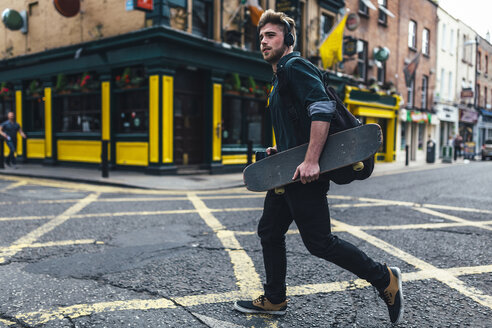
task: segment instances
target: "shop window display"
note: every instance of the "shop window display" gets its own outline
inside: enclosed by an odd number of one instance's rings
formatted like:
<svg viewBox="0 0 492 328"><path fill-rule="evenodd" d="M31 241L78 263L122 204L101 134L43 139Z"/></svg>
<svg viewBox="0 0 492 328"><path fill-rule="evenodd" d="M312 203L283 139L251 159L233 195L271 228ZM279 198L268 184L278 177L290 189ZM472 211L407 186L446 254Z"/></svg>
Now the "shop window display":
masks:
<svg viewBox="0 0 492 328"><path fill-rule="evenodd" d="M43 98L44 92L41 84L39 80L33 80L29 82L25 88L25 93L23 107L23 113L24 118L23 125L23 129L27 132L35 132L44 133L45 125L44 103Z"/></svg>
<svg viewBox="0 0 492 328"><path fill-rule="evenodd" d="M118 133L147 133L149 124L148 120L149 104L148 83L146 83L147 79L145 71L143 67L127 67L117 73L114 80L114 90L113 94L116 126L114 130Z"/></svg>
<svg viewBox="0 0 492 328"><path fill-rule="evenodd" d="M266 95L268 91L269 85L257 82L251 77L245 78L241 78L236 74L231 74L224 85L223 114L223 142L224 146L245 147L250 139L254 145L265 146L268 142L265 129L267 112L266 108Z"/></svg>
<svg viewBox="0 0 492 328"><path fill-rule="evenodd" d="M100 83L98 77L92 73L87 72L68 76L63 74L59 74L56 79L53 97L53 108L55 115L54 123L57 132L100 133L101 129L101 98Z"/></svg>
<svg viewBox="0 0 492 328"><path fill-rule="evenodd" d="M7 120L7 114L12 111L15 111L15 106L14 93L12 85L8 83L4 82L3 81L0 85L0 122L3 122Z"/></svg>

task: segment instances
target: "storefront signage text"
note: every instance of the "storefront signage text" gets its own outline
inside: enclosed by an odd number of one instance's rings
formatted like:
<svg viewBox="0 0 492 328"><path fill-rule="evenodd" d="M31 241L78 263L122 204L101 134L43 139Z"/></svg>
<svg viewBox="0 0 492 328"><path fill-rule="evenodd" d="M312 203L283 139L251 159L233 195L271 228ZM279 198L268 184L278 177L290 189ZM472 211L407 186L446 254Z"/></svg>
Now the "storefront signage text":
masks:
<svg viewBox="0 0 492 328"><path fill-rule="evenodd" d="M407 114L407 121L411 122L422 123L431 123L431 116L430 114L417 111L408 111Z"/></svg>

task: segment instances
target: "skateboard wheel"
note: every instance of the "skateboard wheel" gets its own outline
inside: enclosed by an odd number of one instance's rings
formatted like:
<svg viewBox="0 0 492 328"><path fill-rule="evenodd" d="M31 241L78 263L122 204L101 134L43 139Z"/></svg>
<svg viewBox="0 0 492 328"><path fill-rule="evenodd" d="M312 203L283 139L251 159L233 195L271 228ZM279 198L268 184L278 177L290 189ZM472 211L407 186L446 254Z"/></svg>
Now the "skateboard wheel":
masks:
<svg viewBox="0 0 492 328"><path fill-rule="evenodd" d="M352 165L354 171L360 171L364 169L364 163L362 162L357 162Z"/></svg>
<svg viewBox="0 0 492 328"><path fill-rule="evenodd" d="M285 188L281 187L277 188L275 188L275 194L280 195L284 194L285 192Z"/></svg>

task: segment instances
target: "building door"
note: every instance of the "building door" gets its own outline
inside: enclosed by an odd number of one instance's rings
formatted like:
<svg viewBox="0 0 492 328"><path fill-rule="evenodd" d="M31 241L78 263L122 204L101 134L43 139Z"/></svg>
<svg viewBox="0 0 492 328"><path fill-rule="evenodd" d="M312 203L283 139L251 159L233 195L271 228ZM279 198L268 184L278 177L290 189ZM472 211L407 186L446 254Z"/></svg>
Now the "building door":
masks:
<svg viewBox="0 0 492 328"><path fill-rule="evenodd" d="M204 163L205 142L204 129L204 107L205 101L203 72L196 70L177 69L175 77L174 94L174 157L176 165L195 165Z"/></svg>

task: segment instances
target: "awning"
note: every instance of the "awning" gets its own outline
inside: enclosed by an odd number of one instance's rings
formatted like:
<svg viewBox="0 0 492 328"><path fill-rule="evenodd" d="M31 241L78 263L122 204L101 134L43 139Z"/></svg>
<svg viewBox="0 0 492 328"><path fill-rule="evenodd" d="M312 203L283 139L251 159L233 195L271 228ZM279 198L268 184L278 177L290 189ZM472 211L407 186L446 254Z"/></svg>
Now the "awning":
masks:
<svg viewBox="0 0 492 328"><path fill-rule="evenodd" d="M488 116L492 117L492 111L482 110L481 111L482 115L487 116Z"/></svg>

